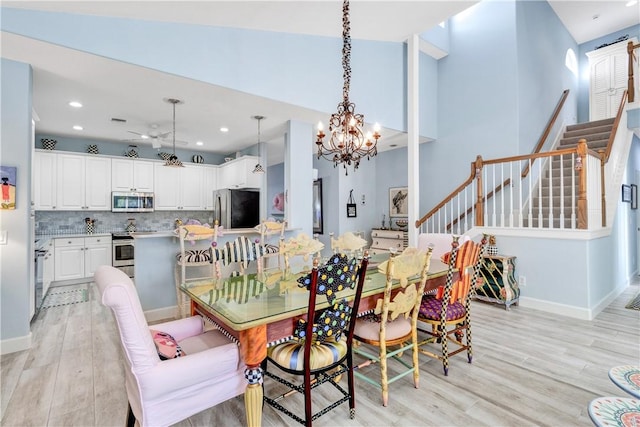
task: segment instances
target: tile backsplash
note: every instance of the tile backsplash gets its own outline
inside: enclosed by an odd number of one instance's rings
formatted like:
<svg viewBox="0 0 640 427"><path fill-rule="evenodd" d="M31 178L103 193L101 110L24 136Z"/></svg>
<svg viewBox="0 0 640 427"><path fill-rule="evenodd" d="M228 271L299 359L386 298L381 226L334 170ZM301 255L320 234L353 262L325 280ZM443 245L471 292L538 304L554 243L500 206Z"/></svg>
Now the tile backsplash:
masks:
<svg viewBox="0 0 640 427"><path fill-rule="evenodd" d="M36 234L80 234L85 232L85 218L95 219L95 233L124 232L129 218L135 218L136 228L139 231L169 231L175 228L175 220L180 219L184 222L190 219L195 219L204 224L212 221L212 213L205 211L161 211L142 213L118 213L99 211L36 211L35 220Z"/></svg>

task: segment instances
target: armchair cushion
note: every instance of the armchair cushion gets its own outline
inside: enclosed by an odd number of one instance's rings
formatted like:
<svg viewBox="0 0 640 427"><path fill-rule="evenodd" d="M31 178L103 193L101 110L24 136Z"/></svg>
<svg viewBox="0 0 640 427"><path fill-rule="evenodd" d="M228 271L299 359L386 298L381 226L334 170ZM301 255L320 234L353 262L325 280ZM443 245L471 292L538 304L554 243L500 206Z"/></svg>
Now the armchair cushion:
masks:
<svg viewBox="0 0 640 427"><path fill-rule="evenodd" d="M380 341L380 316L376 315L368 315L356 319L354 335L359 338L370 341ZM411 320L403 317L399 317L394 320L388 321L385 327L385 340L390 341L395 340L406 336L411 333Z"/></svg>
<svg viewBox="0 0 640 427"><path fill-rule="evenodd" d="M202 262L211 262L212 257L210 249L199 249L195 250L185 250L184 259L183 258L182 253L178 253L176 256L178 262L185 262L189 263Z"/></svg>
<svg viewBox="0 0 640 427"><path fill-rule="evenodd" d="M320 369L338 361L346 354L347 350L346 340L343 335L343 339L337 341L333 340L318 342L311 346L310 365L310 370ZM268 354L272 361L288 369L300 371L304 369L304 340L293 340L270 348Z"/></svg>
<svg viewBox="0 0 640 427"><path fill-rule="evenodd" d="M423 318L435 320L439 320L442 308L442 299L429 295L425 295L422 300L419 312L419 316ZM451 321L464 318L466 313L465 307L461 302L457 301L447 305L446 318L447 321Z"/></svg>

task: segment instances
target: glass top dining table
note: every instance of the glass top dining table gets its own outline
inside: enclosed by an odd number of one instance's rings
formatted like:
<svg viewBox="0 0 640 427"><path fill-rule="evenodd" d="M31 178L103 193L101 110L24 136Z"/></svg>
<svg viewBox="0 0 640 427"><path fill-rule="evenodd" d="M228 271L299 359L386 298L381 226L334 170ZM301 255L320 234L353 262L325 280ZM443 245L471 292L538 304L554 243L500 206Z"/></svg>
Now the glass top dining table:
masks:
<svg viewBox="0 0 640 427"><path fill-rule="evenodd" d="M307 313L309 295L307 290L298 286L297 279L309 273L309 269L299 272L269 271L221 279L194 280L181 284L180 289L191 298L192 314L200 313L219 325L238 340L241 357L245 364L245 377L248 383L244 394L247 426L256 427L261 425L263 396L261 363L266 357L268 344L290 339L293 331L295 319ZM383 292L386 284L386 275L378 271L378 266L388 258L388 254L370 256L359 311L363 312L375 307L376 301ZM448 266L439 260L433 259L431 261L425 290L432 290L445 283ZM352 297L356 290L348 289L337 294L337 296ZM321 309L329 305L322 297L315 309Z"/></svg>
<svg viewBox="0 0 640 427"><path fill-rule="evenodd" d="M181 284L181 290L185 293L199 306L216 317L234 331L242 331L256 326L306 314L309 296L306 288L298 286L297 279L308 274L309 270L298 272L287 272L278 270L243 275L221 279L210 279L191 281ZM386 281L385 274L378 272L377 266L388 258L387 254L370 257L363 290L362 300L366 301L367 297L383 293ZM436 288L429 283L442 282L431 280L446 276L448 266L439 260L431 259L426 290ZM348 289L338 295L349 298L356 291ZM321 309L329 305L320 298L316 309ZM368 307L363 307L361 302L360 311L365 311Z"/></svg>

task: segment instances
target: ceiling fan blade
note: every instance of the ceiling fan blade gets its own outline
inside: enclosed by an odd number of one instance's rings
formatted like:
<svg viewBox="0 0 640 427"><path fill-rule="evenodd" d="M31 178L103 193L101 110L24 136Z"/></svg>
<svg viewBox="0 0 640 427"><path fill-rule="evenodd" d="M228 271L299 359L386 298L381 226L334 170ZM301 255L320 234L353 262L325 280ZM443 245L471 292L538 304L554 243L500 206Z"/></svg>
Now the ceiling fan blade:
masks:
<svg viewBox="0 0 640 427"><path fill-rule="evenodd" d="M173 141L171 141L164 140L160 142L163 147L172 147L173 145ZM176 146L187 146L189 143L187 141L177 140L175 142Z"/></svg>
<svg viewBox="0 0 640 427"><path fill-rule="evenodd" d="M135 131L128 130L127 132L140 136L145 135L147 134L140 133Z"/></svg>

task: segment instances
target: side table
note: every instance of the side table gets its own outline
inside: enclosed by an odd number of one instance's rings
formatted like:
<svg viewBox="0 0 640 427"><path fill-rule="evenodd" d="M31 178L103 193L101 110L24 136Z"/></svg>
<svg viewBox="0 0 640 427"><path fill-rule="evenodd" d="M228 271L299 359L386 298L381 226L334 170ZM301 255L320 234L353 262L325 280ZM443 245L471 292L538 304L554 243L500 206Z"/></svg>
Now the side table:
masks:
<svg viewBox="0 0 640 427"><path fill-rule="evenodd" d="M520 292L517 281L515 278L515 256L503 255L484 255L480 271L483 284L476 288L476 298L479 300L501 304L505 304L505 309L509 309L512 304L517 305L519 300Z"/></svg>

